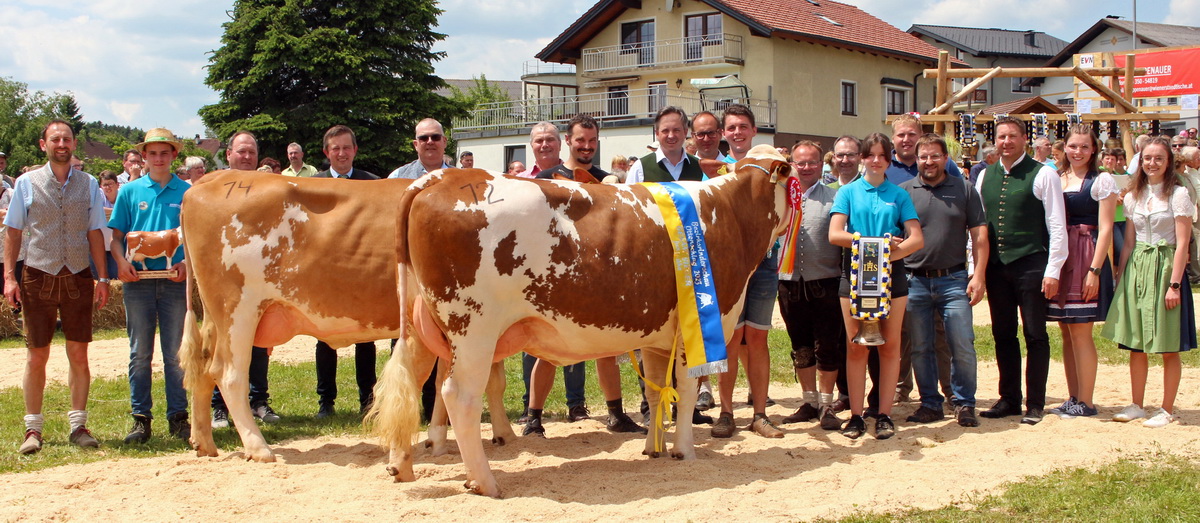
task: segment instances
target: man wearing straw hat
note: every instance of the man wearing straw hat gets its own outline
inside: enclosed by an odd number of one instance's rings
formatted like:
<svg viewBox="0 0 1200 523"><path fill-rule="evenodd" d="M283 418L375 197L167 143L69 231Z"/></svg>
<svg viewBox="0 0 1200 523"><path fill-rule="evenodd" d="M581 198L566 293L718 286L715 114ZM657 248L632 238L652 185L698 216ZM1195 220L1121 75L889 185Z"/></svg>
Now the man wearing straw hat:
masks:
<svg viewBox="0 0 1200 523"><path fill-rule="evenodd" d="M130 341L129 377L133 427L124 440L126 444L147 442L151 438L152 404L152 363L155 331L159 330L167 404L166 413L170 435L186 441L190 435L186 397L178 354L181 342L186 311L186 267L183 261L183 249L177 248L163 257L147 258L140 263L144 269L152 271L173 271L167 278L142 278L132 263L123 256L114 256L118 266L118 276L123 283L127 328ZM108 226L113 230L111 253L125 253L127 233L135 231L160 232L179 228L183 194L191 186L173 174L171 167L183 146L168 129L157 128L148 131L144 141L136 146L146 163L147 174L126 184L118 194Z"/></svg>
<svg viewBox="0 0 1200 523"><path fill-rule="evenodd" d="M23 305L28 353L23 384L26 411L24 441L18 451L23 454L37 453L42 447L45 370L56 322L61 318L69 364L68 379L71 407L68 416L70 425L69 442L82 447L98 447L99 443L86 428L88 395L91 381L86 350L92 338L92 302L101 307L107 304L109 291L106 267L98 266L99 284L93 284L88 255L95 259L104 259L102 228L104 224L103 196L94 178L72 167L70 163L76 144L72 129L66 121L54 119L45 126L39 144L50 160L45 166L28 172L16 182L12 202L4 221L6 226L5 275L4 294L11 308ZM18 285L17 275L23 273L16 263L25 248L23 284Z"/></svg>

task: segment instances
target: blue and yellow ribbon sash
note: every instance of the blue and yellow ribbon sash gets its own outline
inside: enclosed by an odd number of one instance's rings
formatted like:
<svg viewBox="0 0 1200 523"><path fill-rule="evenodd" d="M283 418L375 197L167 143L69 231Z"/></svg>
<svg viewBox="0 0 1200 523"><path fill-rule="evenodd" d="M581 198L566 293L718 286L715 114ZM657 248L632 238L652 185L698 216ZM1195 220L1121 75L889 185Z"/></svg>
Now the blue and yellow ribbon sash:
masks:
<svg viewBox="0 0 1200 523"><path fill-rule="evenodd" d="M662 183L643 183L650 191L663 216L673 249L673 265L675 273L680 330L682 335L689 376L695 378L728 370L725 341L712 271L703 233L694 202L686 189L674 182Z"/></svg>

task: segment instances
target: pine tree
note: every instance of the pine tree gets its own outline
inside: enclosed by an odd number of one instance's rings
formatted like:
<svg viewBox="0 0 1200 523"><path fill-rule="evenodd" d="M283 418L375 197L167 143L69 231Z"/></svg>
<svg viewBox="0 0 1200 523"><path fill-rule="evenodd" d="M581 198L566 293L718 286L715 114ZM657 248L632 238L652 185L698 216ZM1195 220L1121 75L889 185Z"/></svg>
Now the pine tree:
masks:
<svg viewBox="0 0 1200 523"><path fill-rule="evenodd" d="M356 165L381 175L415 157L411 145L415 123L426 116L448 123L452 117L466 112L460 105L433 93L446 83L434 74L433 62L445 56L431 47L446 36L432 30L441 11L433 0L382 0L370 2L345 2L329 0L238 0L225 27L221 47L212 54L206 83L220 93L220 101L199 110L204 123L224 139L241 128L254 132L260 140L260 156L284 157L287 143L299 142L316 164L324 131L336 124L346 124L355 131L359 149Z"/></svg>

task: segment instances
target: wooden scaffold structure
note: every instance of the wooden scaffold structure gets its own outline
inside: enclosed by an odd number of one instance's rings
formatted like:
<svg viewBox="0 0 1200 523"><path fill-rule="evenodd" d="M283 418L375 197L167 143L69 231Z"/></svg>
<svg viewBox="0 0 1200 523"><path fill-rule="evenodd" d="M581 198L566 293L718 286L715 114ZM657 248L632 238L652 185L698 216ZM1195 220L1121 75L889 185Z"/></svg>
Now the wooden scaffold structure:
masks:
<svg viewBox="0 0 1200 523"><path fill-rule="evenodd" d="M1097 134L1102 124L1107 123L1109 137L1120 136L1128 157L1133 157L1133 142L1130 128L1132 122L1150 122L1152 129L1156 129L1160 121L1178 119L1180 114L1146 110L1133 104L1134 77L1147 71L1143 68L1135 68L1135 54L1126 54L1125 67L1067 67L973 68L951 69L949 65L949 52L944 50L939 52L938 68L924 70L924 77L936 79L935 107L920 118L923 123L933 123L935 134L945 134L946 123L955 125L956 135L964 150L974 153L978 145L977 126L983 125L986 138L991 142L994 137L994 127L992 123L998 115L965 113L954 113L954 106L993 78L1074 77L1113 105L1114 113L1022 114L1007 115L1033 124L1032 136L1046 135L1049 123L1056 123L1056 136L1064 136L1068 125L1091 121ZM955 93L951 93L953 79L975 79ZM1108 86L1103 82L1101 78L1108 78ZM1120 82L1124 78L1123 93Z"/></svg>

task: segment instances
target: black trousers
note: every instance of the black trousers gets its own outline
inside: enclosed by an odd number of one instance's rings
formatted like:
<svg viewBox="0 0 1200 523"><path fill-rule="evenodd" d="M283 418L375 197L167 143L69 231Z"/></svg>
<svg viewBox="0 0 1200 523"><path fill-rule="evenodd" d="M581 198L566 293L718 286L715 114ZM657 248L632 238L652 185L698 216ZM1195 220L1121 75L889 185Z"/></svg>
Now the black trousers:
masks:
<svg viewBox="0 0 1200 523"><path fill-rule="evenodd" d="M1044 408L1050 353L1046 322L1047 301L1041 289L1041 285L1048 258L1046 252L1023 257L1008 264L1001 263L997 257L992 258L986 269L988 298L999 376L999 396L1014 405L1020 405L1022 397L1021 380L1021 351L1017 336L1019 311L1027 351L1025 377L1027 408Z"/></svg>
<svg viewBox="0 0 1200 523"><path fill-rule="evenodd" d="M336 379L337 359L337 352L323 341L318 341L315 350L315 356L317 379L316 391L321 405L333 405L338 395ZM373 399L373 388L376 383L376 350L374 341L354 344L355 357L356 379L359 390L359 400L360 408L369 406Z"/></svg>
<svg viewBox="0 0 1200 523"><path fill-rule="evenodd" d="M249 400L252 407L266 402L269 398L268 369L269 365L269 358L266 347L252 347L252 351L249 372ZM215 387L211 403L212 408L217 409L228 410L220 389Z"/></svg>
<svg viewBox="0 0 1200 523"><path fill-rule="evenodd" d="M780 281L779 286L779 307L794 351L809 352L802 356L803 363L810 363L823 372L838 371L837 390L846 395L846 342L845 329L837 293L840 278L836 277L821 280L807 281Z"/></svg>

